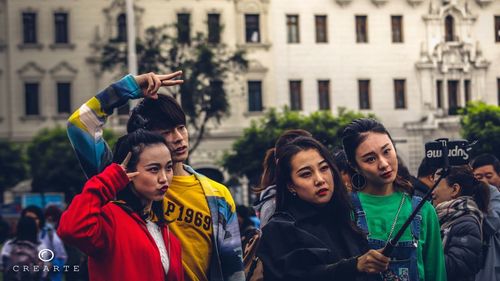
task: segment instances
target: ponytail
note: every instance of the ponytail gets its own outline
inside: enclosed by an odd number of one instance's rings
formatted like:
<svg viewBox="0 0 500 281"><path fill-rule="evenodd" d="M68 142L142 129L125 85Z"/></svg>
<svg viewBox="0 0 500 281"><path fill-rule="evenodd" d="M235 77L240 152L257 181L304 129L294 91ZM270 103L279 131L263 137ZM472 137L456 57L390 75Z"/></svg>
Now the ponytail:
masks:
<svg viewBox="0 0 500 281"><path fill-rule="evenodd" d="M489 186L485 183L478 180L474 177L472 169L469 165L465 165L461 166L454 166L450 168L450 172L446 179L448 185L451 186L454 184L460 185L460 196L471 196L477 205L480 210L484 213L488 213L490 195Z"/></svg>
<svg viewBox="0 0 500 281"><path fill-rule="evenodd" d="M488 212L490 197L490 192L488 184L485 183L474 178L475 182L474 188L474 192L472 196L478 207L483 213L487 214Z"/></svg>

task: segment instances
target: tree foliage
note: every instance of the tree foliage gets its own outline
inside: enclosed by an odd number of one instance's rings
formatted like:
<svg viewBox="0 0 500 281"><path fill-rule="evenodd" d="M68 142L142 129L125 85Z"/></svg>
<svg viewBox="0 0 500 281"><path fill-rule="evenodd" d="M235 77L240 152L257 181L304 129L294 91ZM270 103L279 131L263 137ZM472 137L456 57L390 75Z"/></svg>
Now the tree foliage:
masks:
<svg viewBox="0 0 500 281"><path fill-rule="evenodd" d="M470 141L478 140L478 143L472 148L473 155L478 155L482 153L489 153L493 154L500 159L500 106L490 105L481 102L474 102L469 104L461 113L462 137Z"/></svg>
<svg viewBox="0 0 500 281"><path fill-rule="evenodd" d="M4 198L1 196L6 189L13 186L22 180L27 178L28 167L25 153L23 149L19 144L15 144L4 140L0 140L0 194L0 199ZM3 200L0 200L0 203L3 203Z"/></svg>
<svg viewBox="0 0 500 281"><path fill-rule="evenodd" d="M68 200L81 191L86 179L67 136L66 129L59 127L52 129L43 129L35 135L28 147L29 164L31 168L32 182L32 188L33 192L63 192ZM116 143L114 134L105 129L104 138L110 143Z"/></svg>
<svg viewBox="0 0 500 281"><path fill-rule="evenodd" d="M277 139L285 130L292 129L303 129L311 132L313 136L325 145L332 151L336 147L341 146L341 134L345 126L353 120L357 118L366 117L365 115L340 108L338 116L333 116L331 112L327 111L318 111L306 116L294 111L285 108L282 113L272 109L262 118L253 122L250 127L244 130L243 136L236 140L232 147L232 151L226 154L223 159L223 165L231 175L246 176L249 180L250 185L253 186L258 183L262 170L262 163L267 149L273 147Z"/></svg>
<svg viewBox="0 0 500 281"><path fill-rule="evenodd" d="M172 31L175 26L161 26L159 27L151 27L147 29L143 38L138 38L136 42L137 57L139 73L151 72L162 73L168 73L179 70L183 70L184 83L180 86L181 104L187 116L188 123L192 129L194 140L191 144L191 151L196 149L204 136L210 121L215 121L215 124L220 124L221 119L229 114L229 106L226 89L223 85L223 81L237 80L247 67L248 63L243 50L231 50L224 44L209 44L206 37L203 33L198 33L187 43L180 43ZM126 73L127 65L127 50L125 44L110 42L102 47L101 58L101 66L104 71L112 71L118 69Z"/></svg>

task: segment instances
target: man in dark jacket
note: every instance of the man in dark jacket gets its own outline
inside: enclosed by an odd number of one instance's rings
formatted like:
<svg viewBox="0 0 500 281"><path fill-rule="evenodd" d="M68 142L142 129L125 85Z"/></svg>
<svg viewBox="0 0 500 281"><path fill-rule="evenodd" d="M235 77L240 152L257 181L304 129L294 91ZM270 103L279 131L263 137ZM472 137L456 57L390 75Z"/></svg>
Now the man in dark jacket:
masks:
<svg viewBox="0 0 500 281"><path fill-rule="evenodd" d="M434 175L438 169L430 165L428 160L425 158L423 158L417 172L417 178L412 176L410 180L414 188L415 195L423 198L425 195L434 184ZM426 200L431 201L431 196Z"/></svg>

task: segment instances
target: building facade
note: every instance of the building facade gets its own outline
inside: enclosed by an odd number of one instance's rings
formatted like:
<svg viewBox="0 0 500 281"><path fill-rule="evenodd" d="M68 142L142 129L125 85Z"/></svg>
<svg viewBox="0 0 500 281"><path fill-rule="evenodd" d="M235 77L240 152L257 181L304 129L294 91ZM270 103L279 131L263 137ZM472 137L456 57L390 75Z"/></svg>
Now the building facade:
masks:
<svg viewBox="0 0 500 281"><path fill-rule="evenodd" d="M216 162L253 119L263 116L265 109L286 105L305 114L318 110L338 111L340 107L376 114L390 130L396 140L399 151L413 172L423 156L423 142L439 137L459 137L457 110L471 100L481 100L491 104L499 104L500 90L500 0L307 0L134 0L135 23L138 36L142 36L147 27L165 24L183 23L189 35L199 31L209 33L214 24L223 27L218 39L232 48L245 48L250 64L243 80L223 83L229 94L231 114L220 126L212 126L207 137L191 159L193 165L207 173L223 174ZM102 72L96 62L100 47L110 40L126 42L125 0L0 0L0 137L18 141L27 141L42 127L62 126L71 112L116 78L116 73ZM109 127L123 133L126 113L109 118Z"/></svg>

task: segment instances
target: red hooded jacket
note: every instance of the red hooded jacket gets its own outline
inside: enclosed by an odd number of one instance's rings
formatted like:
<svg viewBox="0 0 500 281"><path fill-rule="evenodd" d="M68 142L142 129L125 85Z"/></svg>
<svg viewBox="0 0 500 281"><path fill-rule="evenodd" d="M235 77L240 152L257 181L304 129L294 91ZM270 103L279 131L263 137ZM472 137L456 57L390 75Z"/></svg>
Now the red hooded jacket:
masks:
<svg viewBox="0 0 500 281"><path fill-rule="evenodd" d="M77 195L62 216L57 232L62 239L69 244L74 245L89 256L88 266L91 281L153 280L184 281L184 274L181 259L181 244L167 226L162 227L163 238L167 249L170 262L168 273L166 277L161 262L160 254L155 242L146 227L145 223L137 213L129 211L110 201L116 197L117 192L124 188L129 182L127 175L119 165L111 164L101 173L93 177L87 181L81 194Z"/></svg>

